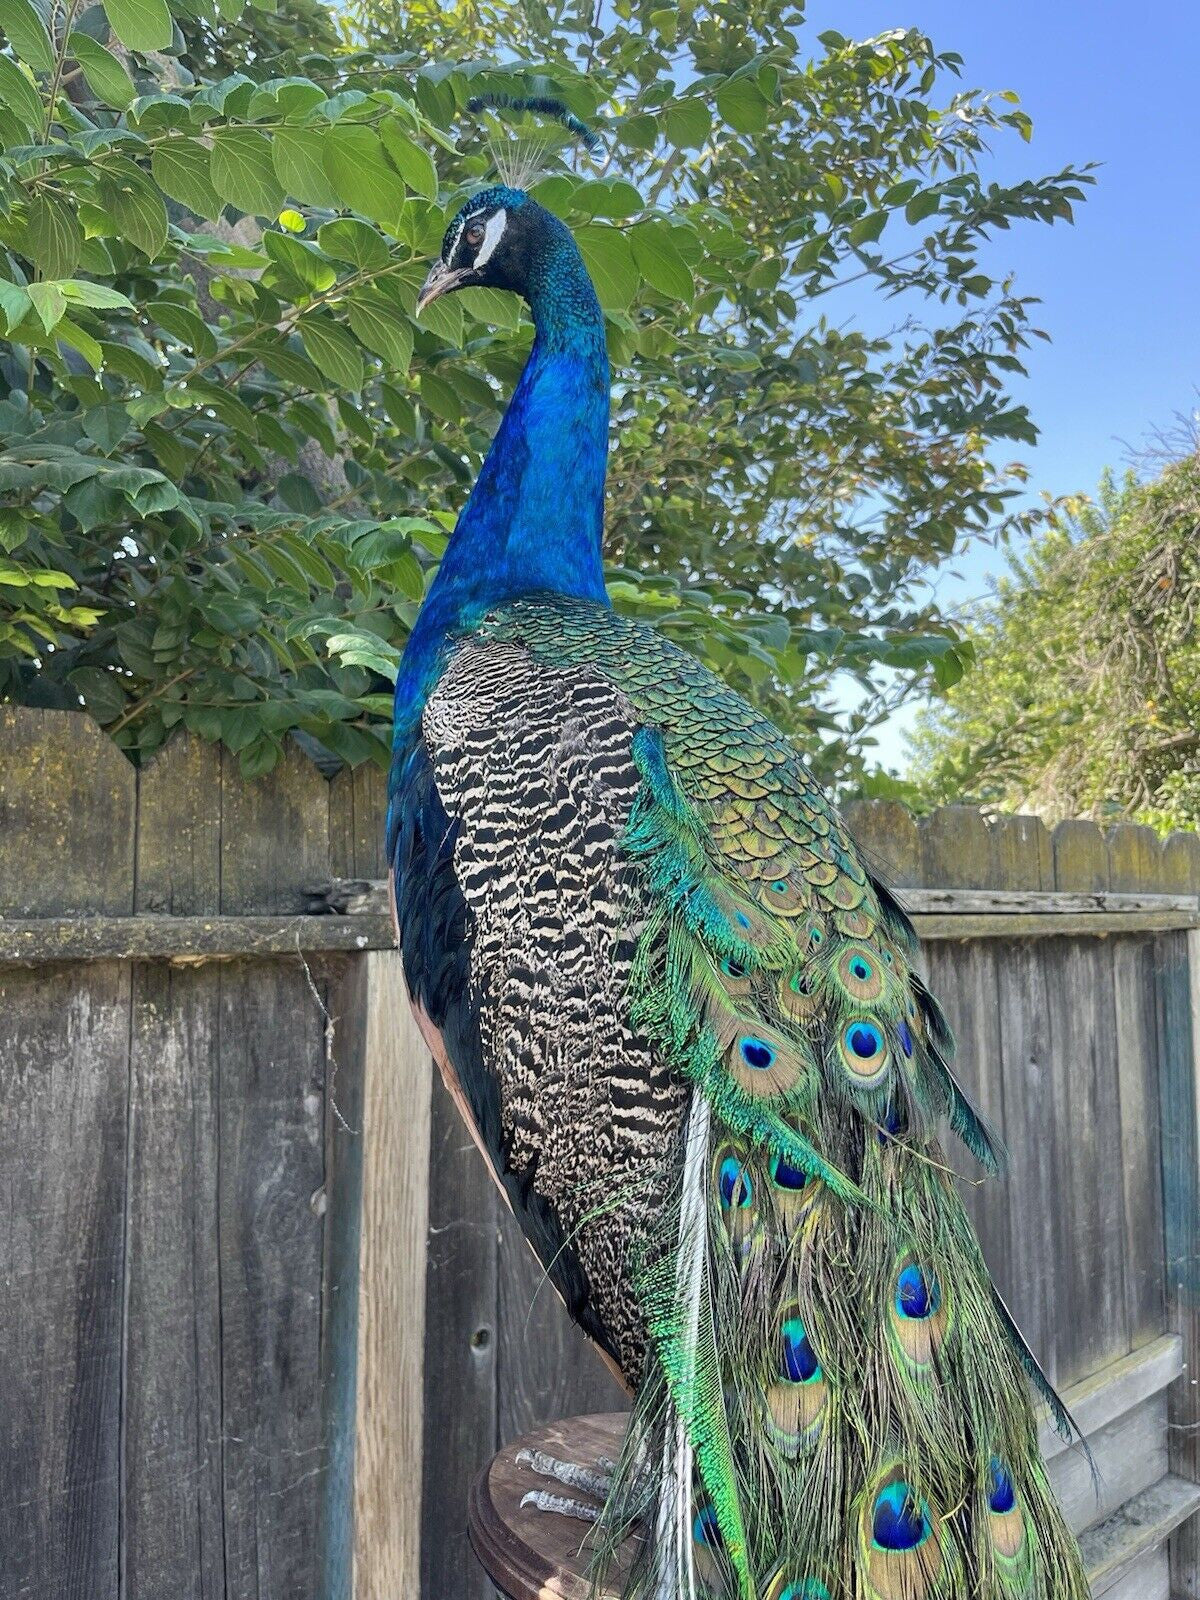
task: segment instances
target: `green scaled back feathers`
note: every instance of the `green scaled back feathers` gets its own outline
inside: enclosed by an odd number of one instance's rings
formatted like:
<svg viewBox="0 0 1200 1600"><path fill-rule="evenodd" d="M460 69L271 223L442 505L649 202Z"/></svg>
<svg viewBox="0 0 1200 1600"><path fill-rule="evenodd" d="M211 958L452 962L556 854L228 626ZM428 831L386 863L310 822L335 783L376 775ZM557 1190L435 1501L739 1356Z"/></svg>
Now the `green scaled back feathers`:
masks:
<svg viewBox="0 0 1200 1600"><path fill-rule="evenodd" d="M590 604L544 598L518 603L492 618L481 631L517 640L549 665L589 661L619 685L641 727L633 751L643 782L624 844L640 871L646 909L632 972L632 1023L693 1087L676 1203L649 1233L634 1271L653 1352L602 1526L611 1550L636 1523L649 1531L628 1592L639 1600L688 1600L702 1594L768 1600L1087 1600L1079 1554L1048 1489L1024 1377L1041 1386L1061 1428L1068 1422L999 1300L934 1135L940 1117L994 1170L1001 1155L954 1080L947 1024L913 968L916 941L898 906L867 875L842 824L780 732L659 635Z"/></svg>

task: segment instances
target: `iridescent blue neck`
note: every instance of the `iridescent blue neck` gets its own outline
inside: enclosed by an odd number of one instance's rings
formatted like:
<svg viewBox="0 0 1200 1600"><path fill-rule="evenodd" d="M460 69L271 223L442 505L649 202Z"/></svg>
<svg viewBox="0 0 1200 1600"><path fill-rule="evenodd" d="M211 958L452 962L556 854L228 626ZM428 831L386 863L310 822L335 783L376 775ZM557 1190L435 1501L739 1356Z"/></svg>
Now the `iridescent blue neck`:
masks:
<svg viewBox="0 0 1200 1600"><path fill-rule="evenodd" d="M603 505L607 450L610 381L602 312L575 243L566 227L547 216L543 247L531 267L526 292L537 331L530 356L425 601L405 653L396 698L397 731L419 711L433 682L445 639L474 626L491 608L539 590L605 602L602 562Z"/></svg>

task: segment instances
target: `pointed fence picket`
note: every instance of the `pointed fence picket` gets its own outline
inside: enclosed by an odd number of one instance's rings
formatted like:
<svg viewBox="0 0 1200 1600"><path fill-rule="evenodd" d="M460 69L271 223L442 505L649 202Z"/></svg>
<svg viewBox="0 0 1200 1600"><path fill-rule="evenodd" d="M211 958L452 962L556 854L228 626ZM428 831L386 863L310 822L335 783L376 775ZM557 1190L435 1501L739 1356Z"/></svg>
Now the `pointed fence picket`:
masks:
<svg viewBox="0 0 1200 1600"><path fill-rule="evenodd" d="M4 1174L0 1317L0 1599L188 1600L484 1600L493 1590L468 1547L464 1513L470 1482L499 1445L557 1416L616 1409L622 1397L562 1311L497 1196L410 1023L382 896L384 777L370 770L325 777L295 748L269 776L245 783L226 752L181 736L138 772L85 716L0 707L0 1169ZM918 822L894 804L849 809L861 846L915 908L932 980L959 1035L961 1073L1013 1152L1008 1182L977 1185L964 1157L968 1202L1001 1287L1090 1434L1106 1479L1098 1502L1075 1455L1056 1452L1050 1466L1109 1600L1200 1599L1200 1187L1196 1062L1200 1025L1200 839L1131 827L999 818L952 806ZM313 915L311 889L337 880L346 915Z"/></svg>

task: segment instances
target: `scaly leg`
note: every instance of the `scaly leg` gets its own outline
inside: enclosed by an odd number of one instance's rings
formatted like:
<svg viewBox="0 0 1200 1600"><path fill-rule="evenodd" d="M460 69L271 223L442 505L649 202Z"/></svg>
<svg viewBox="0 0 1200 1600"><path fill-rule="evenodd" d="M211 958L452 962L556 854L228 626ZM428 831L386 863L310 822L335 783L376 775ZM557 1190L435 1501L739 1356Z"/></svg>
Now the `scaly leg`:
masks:
<svg viewBox="0 0 1200 1600"><path fill-rule="evenodd" d="M530 1490L522 1497L521 1506L531 1505L540 1511L567 1516L586 1522L595 1522L609 1490L617 1464L608 1458L599 1458L593 1468L559 1460L543 1451L524 1449L517 1453L516 1462L529 1467L539 1476L551 1479L600 1503L595 1505L546 1490Z"/></svg>

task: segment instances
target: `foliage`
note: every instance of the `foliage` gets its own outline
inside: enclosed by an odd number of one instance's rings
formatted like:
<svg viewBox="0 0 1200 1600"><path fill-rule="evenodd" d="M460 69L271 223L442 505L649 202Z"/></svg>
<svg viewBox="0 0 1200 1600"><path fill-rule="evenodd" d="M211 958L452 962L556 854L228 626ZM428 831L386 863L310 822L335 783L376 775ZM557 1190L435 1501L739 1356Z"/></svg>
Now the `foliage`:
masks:
<svg viewBox="0 0 1200 1600"><path fill-rule="evenodd" d="M1041 535L998 588L972 632L980 664L924 716L914 741L917 772L925 798L934 803L971 796L1007 807L1033 807L1050 817L1127 814L1161 829L1200 826L1200 454L1193 454L1148 483L1104 481L1098 504L1084 503Z"/></svg>
<svg viewBox="0 0 1200 1600"><path fill-rule="evenodd" d="M1034 431L1005 388L1030 334L1030 304L979 264L986 237L1016 220L1067 218L1086 178L1073 171L1000 189L977 169L989 134L1030 130L1013 97L942 91L960 65L914 30L856 44L831 33L808 45L794 3L658 9L621 0L610 26L582 5L361 3L337 21L313 0L157 0L5 0L0 111L0 695L40 704L84 704L135 757L151 752L181 723L238 751L247 774L269 769L291 729L345 760L386 759L389 672L532 337L515 301L482 291L441 301L416 323L414 297L451 207L492 169L484 130L463 112L472 93L555 89L606 130L605 165L554 155L536 194L574 226L606 307L617 381L611 533L616 603L654 618L794 726L827 732L836 674L957 677L964 651L913 581L967 534L1016 524L994 449ZM852 326L821 314L825 297L856 280L905 306L893 327ZM827 776L853 767L865 712L820 755Z"/></svg>

